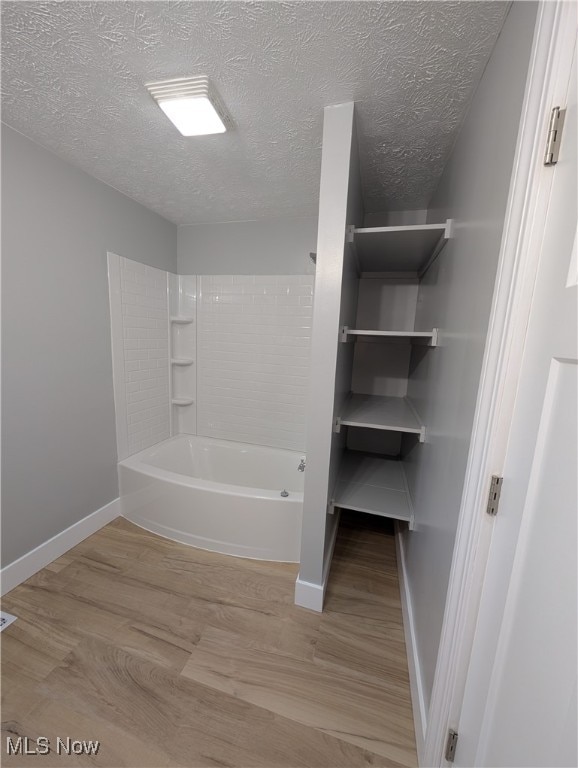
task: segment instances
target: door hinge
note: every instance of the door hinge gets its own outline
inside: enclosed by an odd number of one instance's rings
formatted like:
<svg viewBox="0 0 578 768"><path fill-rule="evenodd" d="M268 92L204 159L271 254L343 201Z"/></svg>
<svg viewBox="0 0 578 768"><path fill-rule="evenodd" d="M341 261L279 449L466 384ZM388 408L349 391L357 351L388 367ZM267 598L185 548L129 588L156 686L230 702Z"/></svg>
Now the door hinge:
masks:
<svg viewBox="0 0 578 768"><path fill-rule="evenodd" d="M496 515L498 511L501 489L503 481L503 477L492 475L490 488L488 498L488 502L486 510L489 515L494 516Z"/></svg>
<svg viewBox="0 0 578 768"><path fill-rule="evenodd" d="M445 760L448 762L454 762L455 757L455 753L458 739L458 733L451 728L448 733L447 742L446 741Z"/></svg>
<svg viewBox="0 0 578 768"><path fill-rule="evenodd" d="M544 166L550 166L555 165L558 161L561 141L562 131L566 111L555 106L552 110L549 123L545 154L544 159Z"/></svg>

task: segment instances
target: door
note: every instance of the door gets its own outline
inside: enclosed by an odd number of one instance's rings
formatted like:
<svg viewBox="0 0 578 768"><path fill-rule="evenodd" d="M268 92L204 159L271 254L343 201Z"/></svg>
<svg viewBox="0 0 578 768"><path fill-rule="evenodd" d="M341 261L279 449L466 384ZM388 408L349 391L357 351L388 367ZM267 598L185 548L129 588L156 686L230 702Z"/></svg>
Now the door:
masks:
<svg viewBox="0 0 578 768"><path fill-rule="evenodd" d="M574 14L570 31L573 37L572 65L566 68L566 116L558 165L543 169L543 174L553 174L545 226L538 236L542 238L539 265L503 474L502 495L494 529L473 652L467 678L455 763L462 766L577 766L577 644L578 392L578 269L576 232L577 220L576 23ZM505 605L496 644L479 642L480 637L492 638L489 626L501 612L500 605ZM490 671L489 687L482 697L484 670Z"/></svg>

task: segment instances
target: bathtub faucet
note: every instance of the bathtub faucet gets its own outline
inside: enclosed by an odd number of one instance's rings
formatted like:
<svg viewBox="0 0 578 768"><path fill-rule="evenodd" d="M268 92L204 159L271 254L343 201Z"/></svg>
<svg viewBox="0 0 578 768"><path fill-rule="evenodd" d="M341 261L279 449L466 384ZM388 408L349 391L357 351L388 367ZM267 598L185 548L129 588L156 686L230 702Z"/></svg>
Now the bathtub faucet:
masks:
<svg viewBox="0 0 578 768"><path fill-rule="evenodd" d="M305 458L301 458L300 463L297 469L299 470L297 471L303 472L305 471L306 463Z"/></svg>

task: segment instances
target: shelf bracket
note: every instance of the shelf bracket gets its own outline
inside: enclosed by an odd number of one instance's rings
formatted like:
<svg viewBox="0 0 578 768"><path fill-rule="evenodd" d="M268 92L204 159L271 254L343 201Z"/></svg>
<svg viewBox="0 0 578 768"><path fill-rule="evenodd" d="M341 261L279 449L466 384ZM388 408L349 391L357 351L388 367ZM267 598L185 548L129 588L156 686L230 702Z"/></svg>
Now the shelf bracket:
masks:
<svg viewBox="0 0 578 768"><path fill-rule="evenodd" d="M433 328L432 331L432 336L430 344L431 347L436 347L438 346L439 334L439 329L437 328Z"/></svg>
<svg viewBox="0 0 578 768"><path fill-rule="evenodd" d="M416 419L420 426L419 432L414 432L414 434L417 434L420 443L424 443L426 436L426 428L421 419L420 416L412 402L408 397L404 397L405 401L413 413Z"/></svg>
<svg viewBox="0 0 578 768"><path fill-rule="evenodd" d="M333 515L335 511L335 502L334 498L331 498L328 503L327 508L327 514Z"/></svg>
<svg viewBox="0 0 578 768"><path fill-rule="evenodd" d="M349 243L353 243L354 241L354 234L355 226L353 225L349 225L347 226L346 227L346 242Z"/></svg>
<svg viewBox="0 0 578 768"><path fill-rule="evenodd" d="M340 433L342 424L341 417L337 416L334 421L333 430L334 433Z"/></svg>
<svg viewBox="0 0 578 768"><path fill-rule="evenodd" d="M343 342L347 342L350 340L348 336L349 331L349 327L345 325L341 328L340 335L340 341Z"/></svg>

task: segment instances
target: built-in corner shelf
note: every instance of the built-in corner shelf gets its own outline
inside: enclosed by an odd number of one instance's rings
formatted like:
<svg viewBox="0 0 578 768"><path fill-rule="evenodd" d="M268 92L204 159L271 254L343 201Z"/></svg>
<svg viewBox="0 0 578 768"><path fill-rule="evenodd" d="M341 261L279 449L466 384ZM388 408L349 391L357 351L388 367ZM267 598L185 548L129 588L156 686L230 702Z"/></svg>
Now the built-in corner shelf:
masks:
<svg viewBox="0 0 578 768"><path fill-rule="evenodd" d="M194 323L195 319L193 316L170 316L170 322L174 324L190 324Z"/></svg>
<svg viewBox="0 0 578 768"><path fill-rule="evenodd" d="M421 422L410 400L404 397L379 396L362 394L352 394L344 405L341 413L336 419L334 429L338 433L342 426L350 426L406 433L417 434L420 442L425 442L425 427Z"/></svg>
<svg viewBox="0 0 578 768"><path fill-rule="evenodd" d="M171 364L177 366L189 366L193 364L194 363L194 359L192 358L188 358L182 357L180 358L172 358L171 360Z"/></svg>
<svg viewBox="0 0 578 768"><path fill-rule="evenodd" d="M438 329L435 328L430 331L425 331L421 332L415 331L391 331L351 329L347 326L343 326L341 330L341 341L346 342L350 340L350 337L357 337L396 338L407 338L411 340L427 340L429 346L434 347L438 345Z"/></svg>
<svg viewBox="0 0 578 768"><path fill-rule="evenodd" d="M193 405L194 403L194 399L190 398L173 398L172 401L171 401L173 405L178 406L186 406Z"/></svg>
<svg viewBox="0 0 578 768"><path fill-rule="evenodd" d="M452 235L453 220L448 219L445 223L417 225L363 228L352 228L350 236L355 245L361 273L409 273L421 275L434 260Z"/></svg>
<svg viewBox="0 0 578 768"><path fill-rule="evenodd" d="M339 469L339 479L329 506L353 510L379 516L408 522L410 529L413 528L413 511L403 468L403 462L354 451L346 451Z"/></svg>

